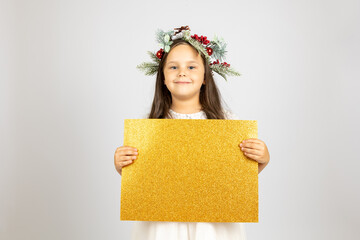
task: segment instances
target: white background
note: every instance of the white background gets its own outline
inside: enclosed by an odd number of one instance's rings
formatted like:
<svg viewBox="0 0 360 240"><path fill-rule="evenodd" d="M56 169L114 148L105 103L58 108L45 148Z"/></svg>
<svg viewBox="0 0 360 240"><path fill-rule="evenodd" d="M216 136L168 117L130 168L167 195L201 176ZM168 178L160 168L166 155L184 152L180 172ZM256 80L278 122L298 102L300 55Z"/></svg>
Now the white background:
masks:
<svg viewBox="0 0 360 240"><path fill-rule="evenodd" d="M150 59L146 52L160 49L155 40L155 29L171 30L175 27L189 25L193 34L206 35L211 40L214 34L223 37L228 44L227 62L242 73L242 77L230 77L228 82L217 76L216 81L224 99L232 111L242 119L259 120L259 138L267 144L271 158L269 165L259 174L259 223L245 223L249 240L272 239L280 240L327 239L356 239L359 235L360 196L359 189L359 125L360 2L355 0L331 1L320 0L298 1L281 0L271 1L153 1L59 0L5 1L0 2L0 100L1 115L0 216L0 239L88 239L129 239L133 222L120 221L120 175L116 172L113 161L115 149L123 144L123 120L127 118L141 118L150 111L154 90L155 77L144 76L135 66Z"/></svg>

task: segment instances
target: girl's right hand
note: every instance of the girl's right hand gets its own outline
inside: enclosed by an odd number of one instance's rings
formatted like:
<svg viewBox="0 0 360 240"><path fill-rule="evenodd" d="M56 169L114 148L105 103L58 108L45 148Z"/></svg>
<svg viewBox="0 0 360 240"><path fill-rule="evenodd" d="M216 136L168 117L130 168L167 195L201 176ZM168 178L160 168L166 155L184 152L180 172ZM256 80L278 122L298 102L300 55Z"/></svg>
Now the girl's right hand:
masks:
<svg viewBox="0 0 360 240"><path fill-rule="evenodd" d="M122 171L122 168L130 164L135 160L138 153L136 148L128 146L121 146L116 149L114 157L114 164L116 169L121 176Z"/></svg>

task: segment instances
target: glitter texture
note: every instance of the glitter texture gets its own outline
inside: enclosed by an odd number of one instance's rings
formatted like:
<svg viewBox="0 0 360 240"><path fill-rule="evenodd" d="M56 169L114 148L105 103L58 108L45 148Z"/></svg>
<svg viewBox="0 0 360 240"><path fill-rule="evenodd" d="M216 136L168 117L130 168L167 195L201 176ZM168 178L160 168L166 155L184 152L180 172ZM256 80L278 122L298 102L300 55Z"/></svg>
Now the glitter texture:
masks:
<svg viewBox="0 0 360 240"><path fill-rule="evenodd" d="M141 221L210 222L258 222L258 163L245 156L238 145L247 138L257 138L257 120L183 119L124 119L124 146L129 146L137 148L139 153L137 159L131 164L122 169L121 192L121 203L120 220Z"/></svg>

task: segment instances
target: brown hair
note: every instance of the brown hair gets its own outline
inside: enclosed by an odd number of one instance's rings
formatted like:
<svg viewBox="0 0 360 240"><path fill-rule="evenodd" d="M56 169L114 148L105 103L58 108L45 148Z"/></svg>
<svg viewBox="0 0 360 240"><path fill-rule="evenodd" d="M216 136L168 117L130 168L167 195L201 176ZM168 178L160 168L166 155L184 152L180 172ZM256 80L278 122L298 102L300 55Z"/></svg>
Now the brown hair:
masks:
<svg viewBox="0 0 360 240"><path fill-rule="evenodd" d="M193 46L186 41L182 39L177 39L173 41L170 47L170 51L168 53L164 52L164 54L160 62L157 74L155 86L155 92L150 114L148 116L149 119L162 119L167 117L171 118L169 111L172 103L172 99L171 94L164 83L164 78L165 80L163 69L165 63L168 55L172 49L178 45L183 44L187 44L197 51ZM200 94L199 98L202 109L205 113L208 119L225 119L225 117L222 106L221 96L213 78L212 72L207 62L206 61L205 56L201 53L205 70L204 78L206 84L203 84L200 89Z"/></svg>

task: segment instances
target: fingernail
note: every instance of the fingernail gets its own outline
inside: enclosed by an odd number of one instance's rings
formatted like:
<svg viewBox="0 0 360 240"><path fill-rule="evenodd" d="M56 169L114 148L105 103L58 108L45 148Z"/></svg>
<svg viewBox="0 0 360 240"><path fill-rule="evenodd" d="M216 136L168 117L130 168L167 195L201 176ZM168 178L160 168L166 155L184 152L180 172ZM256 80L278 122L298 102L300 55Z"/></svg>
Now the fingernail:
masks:
<svg viewBox="0 0 360 240"><path fill-rule="evenodd" d="M242 147L242 143L241 142L240 147Z"/></svg>

